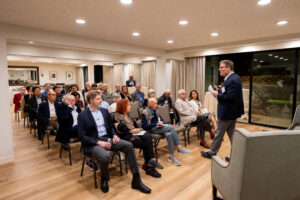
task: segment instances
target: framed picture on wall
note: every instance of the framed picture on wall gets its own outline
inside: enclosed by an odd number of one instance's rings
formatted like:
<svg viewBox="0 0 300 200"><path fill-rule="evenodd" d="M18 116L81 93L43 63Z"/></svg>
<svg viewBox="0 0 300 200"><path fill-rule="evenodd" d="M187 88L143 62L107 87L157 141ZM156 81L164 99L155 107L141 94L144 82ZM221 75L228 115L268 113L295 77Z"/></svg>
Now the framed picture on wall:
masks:
<svg viewBox="0 0 300 200"><path fill-rule="evenodd" d="M57 72L50 72L50 73L49 77L51 81L53 81L57 80Z"/></svg>
<svg viewBox="0 0 300 200"><path fill-rule="evenodd" d="M71 71L67 72L66 71L67 80L73 80L73 72L69 72Z"/></svg>

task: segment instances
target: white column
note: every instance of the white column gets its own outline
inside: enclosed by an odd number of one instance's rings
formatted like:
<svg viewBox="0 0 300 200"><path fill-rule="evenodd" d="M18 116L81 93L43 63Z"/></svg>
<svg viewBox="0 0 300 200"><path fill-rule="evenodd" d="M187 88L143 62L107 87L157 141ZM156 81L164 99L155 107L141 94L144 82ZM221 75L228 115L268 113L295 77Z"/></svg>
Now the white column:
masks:
<svg viewBox="0 0 300 200"><path fill-rule="evenodd" d="M0 134L0 164L6 163L14 160L13 147L12 128L10 111L9 96L8 75L7 58L6 39L0 35L0 95L1 93L0 102L1 107L0 118L0 125L1 129Z"/></svg>
<svg viewBox="0 0 300 200"><path fill-rule="evenodd" d="M95 82L94 75L94 63L87 63L88 69L88 81L91 85L92 84Z"/></svg>
<svg viewBox="0 0 300 200"><path fill-rule="evenodd" d="M167 76L166 71L166 59L160 58L158 58L156 62L155 76L155 80L156 84L155 85L156 97L160 97L163 93L164 90L168 88L165 88L168 86L166 76Z"/></svg>

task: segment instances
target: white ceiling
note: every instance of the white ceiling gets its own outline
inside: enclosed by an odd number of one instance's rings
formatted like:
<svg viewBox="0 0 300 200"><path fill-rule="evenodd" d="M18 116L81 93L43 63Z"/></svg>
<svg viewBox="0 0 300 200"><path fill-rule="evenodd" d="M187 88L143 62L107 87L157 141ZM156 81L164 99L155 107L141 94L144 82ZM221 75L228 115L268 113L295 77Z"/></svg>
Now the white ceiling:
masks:
<svg viewBox="0 0 300 200"><path fill-rule="evenodd" d="M300 33L300 0L272 0L271 4L264 6L257 6L257 0L161 0L133 0L133 4L129 6L122 5L119 0L1 0L0 13L0 21L7 23L37 28L40 29L71 34L110 41L119 42L126 44L163 49L173 49L209 45L213 44L255 39ZM275 24L279 19L287 19L289 24L279 27ZM75 23L75 18L83 18L88 22L84 25L79 25ZM187 19L190 23L186 26L179 26L177 22L181 19ZM220 36L214 39L210 36L210 32L219 32ZM134 30L140 32L140 37L135 38L131 35ZM174 43L170 45L165 42L170 39L174 40Z"/></svg>

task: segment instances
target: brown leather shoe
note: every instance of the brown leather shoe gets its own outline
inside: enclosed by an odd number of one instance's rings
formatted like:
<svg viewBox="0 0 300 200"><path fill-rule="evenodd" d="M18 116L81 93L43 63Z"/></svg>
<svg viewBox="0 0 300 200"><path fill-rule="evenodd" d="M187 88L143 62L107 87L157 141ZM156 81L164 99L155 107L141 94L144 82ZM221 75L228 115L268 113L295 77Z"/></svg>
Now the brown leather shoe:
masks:
<svg viewBox="0 0 300 200"><path fill-rule="evenodd" d="M200 146L202 146L208 149L210 149L210 146L204 141L206 140L200 140Z"/></svg>
<svg viewBox="0 0 300 200"><path fill-rule="evenodd" d="M211 129L209 132L210 134L210 138L213 139L214 139L215 135L215 130Z"/></svg>

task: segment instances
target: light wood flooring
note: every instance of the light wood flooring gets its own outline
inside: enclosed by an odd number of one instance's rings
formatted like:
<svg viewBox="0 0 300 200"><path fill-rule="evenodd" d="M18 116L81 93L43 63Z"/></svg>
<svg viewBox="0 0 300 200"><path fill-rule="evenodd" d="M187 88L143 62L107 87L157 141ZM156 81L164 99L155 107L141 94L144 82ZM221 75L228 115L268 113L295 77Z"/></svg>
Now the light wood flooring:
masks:
<svg viewBox="0 0 300 200"><path fill-rule="evenodd" d="M159 162L165 167L160 172L163 176L158 179L152 177L145 174L141 167L143 160L142 154L139 155L137 149L136 152L140 171L143 182L152 189L152 194L144 194L138 191L131 189L131 184L132 176L130 172L120 176L117 160L110 166L111 179L109 183L110 188L109 192L105 194L100 191L98 183L98 189L94 188L92 171L86 168L83 177L80 176L82 157L79 151L81 145L74 145L72 148L73 164L71 167L68 162L67 152L64 152L62 160L59 157L59 144L54 142L54 136L51 136L51 147L49 150L46 144L42 145L34 136L29 134L29 129L23 127L23 121L16 123L12 114L12 127L13 133L15 161L11 163L0 165L0 199L11 200L18 200L33 199L37 200L58 199L84 200L103 199L120 199L124 200L139 199L153 199L165 200L176 199L181 200L196 199L207 200L212 199L211 184L211 161L201 157L200 152L204 148L199 146L199 141L194 130L191 131L191 144L186 147L194 151L189 155L175 155L181 162L183 166L177 167L167 162L168 152L166 140L162 140L159 146ZM227 135L218 154L222 159L230 154L230 145ZM250 131L270 130L270 128L238 123L237 127L246 129ZM206 139L210 144L209 134L206 134ZM180 137L184 140L180 133Z"/></svg>

